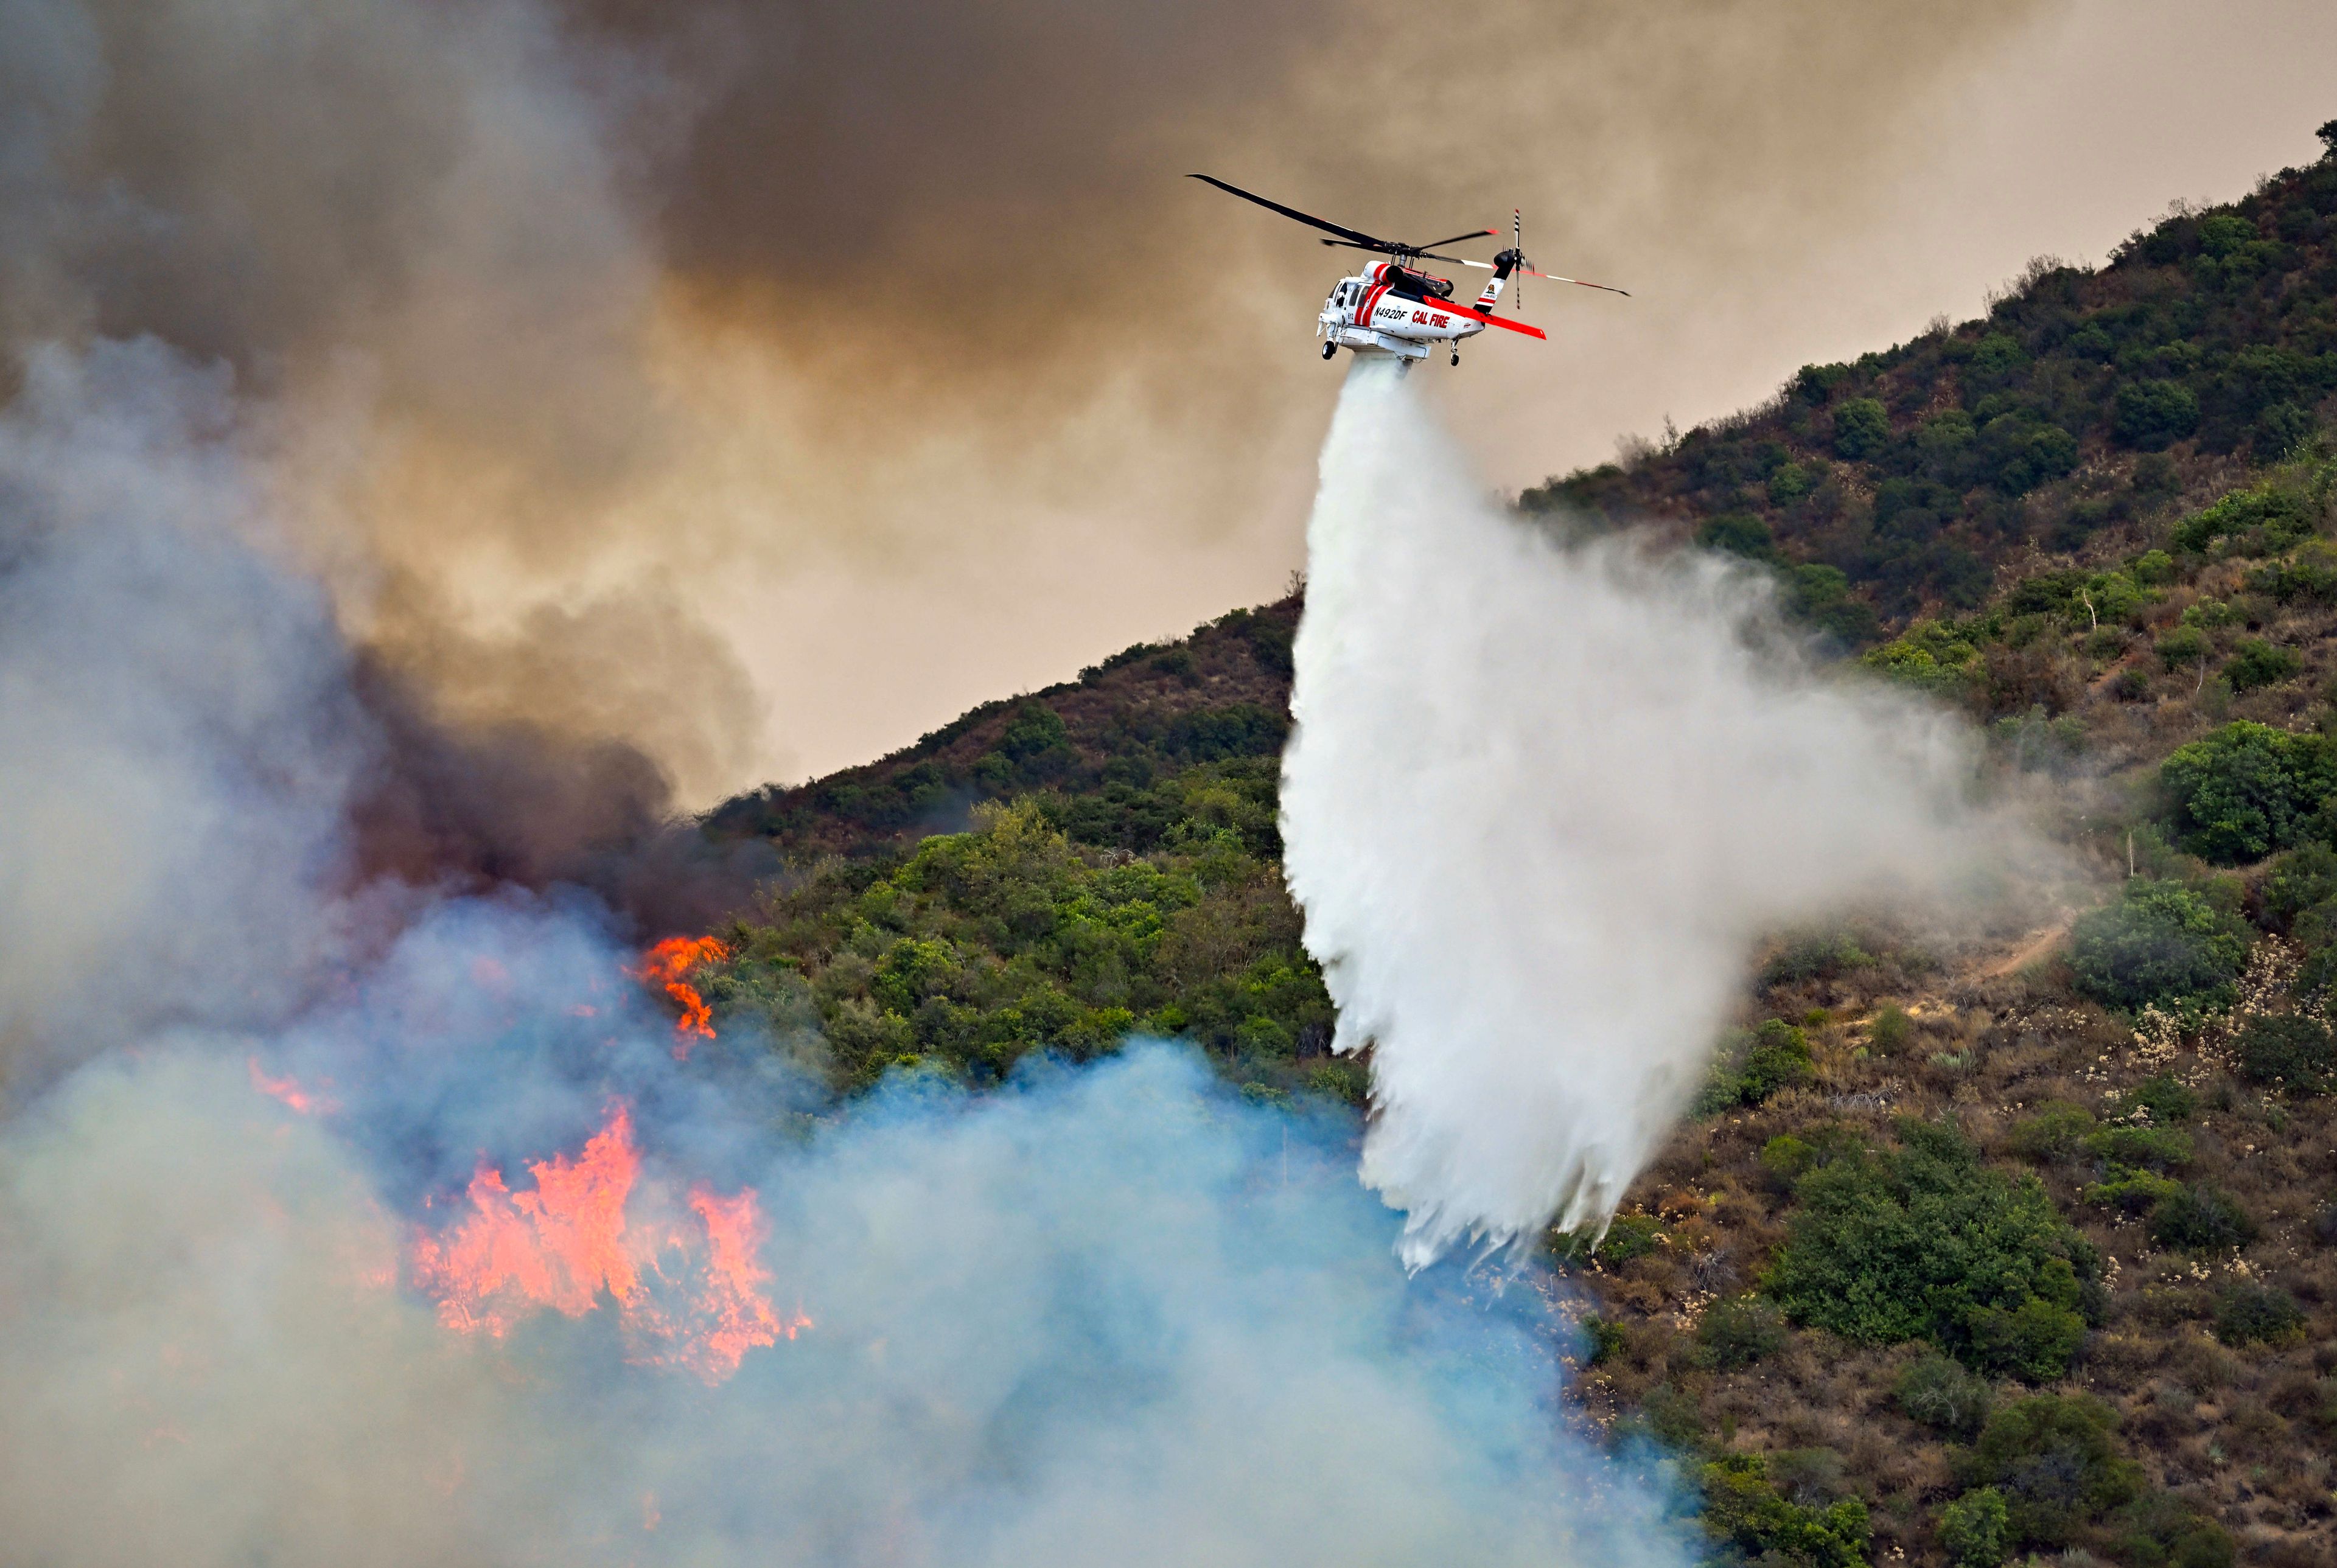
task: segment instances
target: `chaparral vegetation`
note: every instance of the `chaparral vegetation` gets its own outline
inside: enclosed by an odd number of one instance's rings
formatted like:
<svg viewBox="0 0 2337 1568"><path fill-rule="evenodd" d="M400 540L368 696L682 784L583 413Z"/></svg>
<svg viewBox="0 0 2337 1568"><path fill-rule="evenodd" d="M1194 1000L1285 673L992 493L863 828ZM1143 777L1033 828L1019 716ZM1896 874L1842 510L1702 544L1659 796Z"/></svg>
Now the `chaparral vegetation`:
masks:
<svg viewBox="0 0 2337 1568"><path fill-rule="evenodd" d="M1997 775L2061 806L2049 823L2097 891L2040 929L1950 940L1878 918L1839 930L1777 934L1694 1111L1603 1237L1553 1235L1547 1254L1584 1301L1570 1415L1618 1444L1652 1439L1697 1495L1717 1562L2306 1568L2337 1554L2337 122L2328 156L2217 209L2179 208L2095 269L2040 260L1975 319L1846 363L1805 366L1765 406L1527 492L1520 513L1630 529L1741 558L1851 677L1901 683L1984 725ZM1063 685L979 708L894 756L813 783L737 798L708 817L711 835L768 842L788 869L723 936L730 956L701 977L726 1039L799 1043L846 1090L907 1070L986 1085L1032 1051L1084 1058L1142 1032L1190 1040L1254 1097L1365 1102L1365 1066L1328 1054L1334 1013L1279 875L1276 790L1299 594L1166 644L1132 647Z"/></svg>

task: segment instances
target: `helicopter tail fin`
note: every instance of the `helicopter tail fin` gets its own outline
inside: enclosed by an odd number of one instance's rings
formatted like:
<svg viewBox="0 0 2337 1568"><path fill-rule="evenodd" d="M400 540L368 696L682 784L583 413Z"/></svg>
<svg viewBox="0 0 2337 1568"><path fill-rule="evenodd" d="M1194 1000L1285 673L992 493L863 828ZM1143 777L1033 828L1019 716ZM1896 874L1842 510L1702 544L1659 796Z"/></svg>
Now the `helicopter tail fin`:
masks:
<svg viewBox="0 0 2337 1568"><path fill-rule="evenodd" d="M1498 303L1510 277L1523 260L1517 248L1505 248L1495 255L1493 275L1479 296L1474 307L1478 311L1490 314Z"/></svg>

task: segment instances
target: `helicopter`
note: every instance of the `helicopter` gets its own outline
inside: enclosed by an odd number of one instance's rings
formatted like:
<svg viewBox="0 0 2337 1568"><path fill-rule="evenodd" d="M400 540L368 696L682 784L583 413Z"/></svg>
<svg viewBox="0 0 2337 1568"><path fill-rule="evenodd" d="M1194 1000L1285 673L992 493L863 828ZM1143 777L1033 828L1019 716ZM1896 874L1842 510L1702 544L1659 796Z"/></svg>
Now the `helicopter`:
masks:
<svg viewBox="0 0 2337 1568"><path fill-rule="evenodd" d="M1407 365L1428 358L1434 346L1451 343L1451 364L1459 365L1459 344L1493 326L1546 342L1548 335L1530 324L1502 318L1494 311L1512 278L1531 276L1628 296L1628 289L1537 271L1522 254L1522 213L1513 209L1512 244L1488 262L1437 254L1438 248L1500 236L1497 229L1482 229L1418 245L1385 240L1313 216L1204 173L1188 176L1336 237L1320 241L1327 247L1358 249L1387 257L1335 283L1317 319L1317 336L1324 338L1322 358L1331 360L1343 346L1357 354L1390 355ZM1412 264L1424 259L1486 269L1493 274L1472 306L1454 303L1452 280L1423 272ZM1521 288L1511 292L1511 307L1521 309Z"/></svg>

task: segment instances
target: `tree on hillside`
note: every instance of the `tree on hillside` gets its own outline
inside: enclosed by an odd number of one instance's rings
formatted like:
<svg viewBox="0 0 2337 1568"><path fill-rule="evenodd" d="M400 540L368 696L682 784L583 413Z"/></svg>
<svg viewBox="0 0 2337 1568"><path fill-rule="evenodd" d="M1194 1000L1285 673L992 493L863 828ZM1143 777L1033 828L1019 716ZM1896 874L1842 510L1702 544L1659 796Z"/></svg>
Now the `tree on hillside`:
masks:
<svg viewBox="0 0 2337 1568"><path fill-rule="evenodd" d="M2082 917L2072 929L2070 962L2079 991L2110 1006L2132 1009L2154 1006L2192 1009L2228 1005L2245 959L2248 940L2244 922L2180 883L2137 878L2127 881L2119 901Z"/></svg>
<svg viewBox="0 0 2337 1568"><path fill-rule="evenodd" d="M2303 841L2311 819L2337 785L2337 761L2327 740L2320 735L2293 734L2258 723L2239 720L2176 750L2160 767L2160 781L2172 805L2172 826L2180 846L2212 862L2226 865L2250 862Z"/></svg>
<svg viewBox="0 0 2337 1568"><path fill-rule="evenodd" d="M1813 1169L1795 1184L1796 1213L1763 1287L1795 1321L1875 1345L1925 1338L1981 1371L2043 1381L2061 1376L2087 1328L2080 1306L2094 1258L2033 1176L2018 1181L1981 1165L1976 1149L1950 1125L1910 1121L1901 1125L1901 1149L1861 1152Z"/></svg>

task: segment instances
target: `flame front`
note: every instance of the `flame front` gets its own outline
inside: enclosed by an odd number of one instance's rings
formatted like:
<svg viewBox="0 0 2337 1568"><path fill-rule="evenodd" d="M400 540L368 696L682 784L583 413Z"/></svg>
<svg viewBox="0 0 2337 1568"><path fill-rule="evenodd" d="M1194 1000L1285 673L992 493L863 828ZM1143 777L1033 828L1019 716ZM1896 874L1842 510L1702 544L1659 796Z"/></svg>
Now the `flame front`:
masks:
<svg viewBox="0 0 2337 1568"><path fill-rule="evenodd" d="M501 1172L483 1163L466 1188L471 1213L436 1234L422 1234L414 1243L411 1271L417 1287L436 1299L441 1320L455 1331L502 1338L518 1322L547 1308L574 1319L593 1310L604 1294L614 1303L628 1346L628 1359L640 1364L682 1367L716 1384L736 1371L745 1352L813 1326L800 1311L783 1321L763 1290L771 1278L758 1258L767 1230L752 1187L725 1198L700 1185L687 1195L695 1227L628 1215L631 1206L658 1207L656 1193L644 1191L629 1110L619 1105L579 1154L529 1164L533 1190L513 1193Z"/></svg>
<svg viewBox="0 0 2337 1568"><path fill-rule="evenodd" d="M687 1059L692 1038L714 1039L709 1006L685 977L704 965L727 960L731 955L728 946L710 936L695 938L677 937L661 940L645 951L640 967L631 972L640 981L660 987L681 1011L675 1027L677 1059Z"/></svg>

